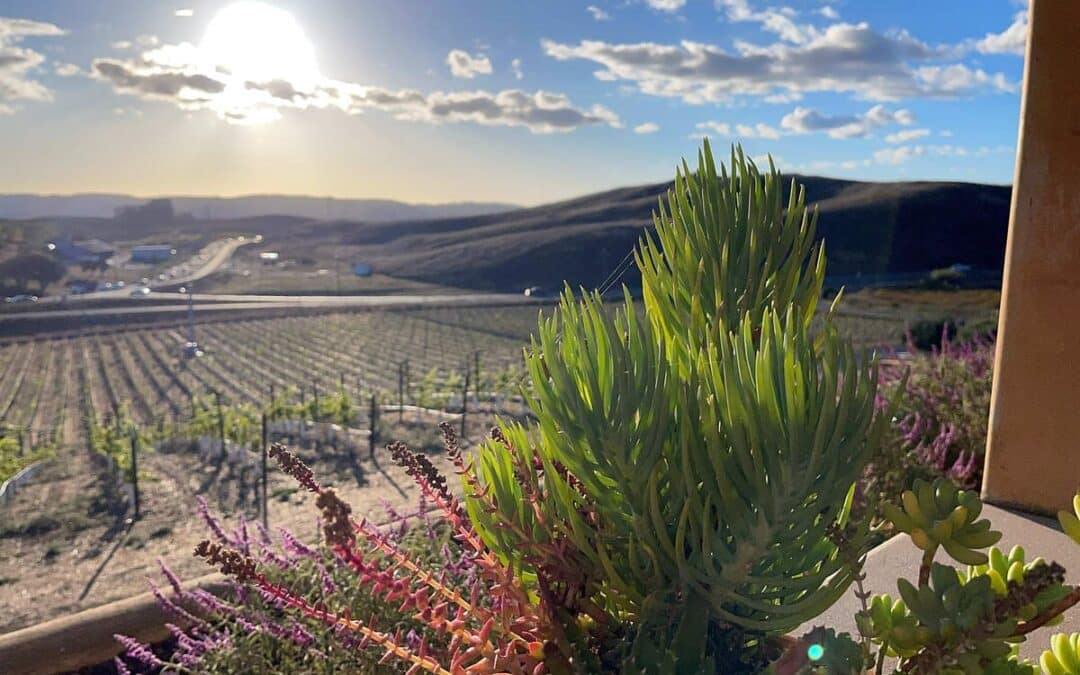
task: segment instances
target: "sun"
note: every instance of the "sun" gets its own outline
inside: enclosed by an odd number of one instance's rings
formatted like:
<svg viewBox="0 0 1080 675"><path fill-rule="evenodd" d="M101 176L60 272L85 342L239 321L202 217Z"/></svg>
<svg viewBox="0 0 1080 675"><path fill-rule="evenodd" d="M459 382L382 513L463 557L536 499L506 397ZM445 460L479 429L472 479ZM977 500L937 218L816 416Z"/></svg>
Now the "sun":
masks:
<svg viewBox="0 0 1080 675"><path fill-rule="evenodd" d="M226 70L235 78L259 82L285 80L296 86L309 85L319 80L320 76L313 47L302 29L290 13L263 3L245 0L228 5L219 11L209 24L200 47L202 52L217 66Z"/></svg>

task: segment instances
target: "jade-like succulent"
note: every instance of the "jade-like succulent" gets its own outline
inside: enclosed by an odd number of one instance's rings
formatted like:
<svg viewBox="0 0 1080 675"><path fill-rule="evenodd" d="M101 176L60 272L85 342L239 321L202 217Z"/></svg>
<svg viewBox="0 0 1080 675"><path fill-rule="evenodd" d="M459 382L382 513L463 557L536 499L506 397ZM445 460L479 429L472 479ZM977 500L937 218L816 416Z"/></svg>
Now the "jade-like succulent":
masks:
<svg viewBox="0 0 1080 675"><path fill-rule="evenodd" d="M979 519L983 503L975 492L958 490L955 484L943 477L931 482L916 480L912 489L903 492L901 506L890 504L884 505L884 514L898 530L909 535L913 543L931 558L939 547L960 563L968 565L982 565L988 563L987 555L980 550L997 543L1002 533L992 530L989 519Z"/></svg>
<svg viewBox="0 0 1080 675"><path fill-rule="evenodd" d="M1040 660L1040 665L1044 675L1080 675L1080 633L1074 633L1070 635L1060 634L1054 635L1051 640L1051 649L1042 653Z"/></svg>
<svg viewBox="0 0 1080 675"><path fill-rule="evenodd" d="M1073 513L1063 510L1058 512L1058 519L1065 533L1075 542L1080 544L1080 492L1074 496L1072 503Z"/></svg>
<svg viewBox="0 0 1080 675"><path fill-rule="evenodd" d="M1001 537L985 519L979 520L982 505L976 493L960 491L943 479L931 483L919 481L903 495L902 504L885 510L897 530L909 534L913 542L924 551L917 584L900 577L896 582L902 601L886 595L875 596L855 618L862 636L877 646L878 673L887 656L899 658L897 673L908 675L977 675L1034 675L1034 665L1019 658L1017 646L1034 630L1060 621L1062 613L1080 601L1080 591L1064 584L1064 568L1039 558L1028 562L1023 547L1016 546L1007 554L995 547L982 551ZM1054 636L1051 651L1044 653L1041 663L1045 673L1080 673L1076 651L1078 637ZM961 562L980 560L961 570L933 561L940 548Z"/></svg>

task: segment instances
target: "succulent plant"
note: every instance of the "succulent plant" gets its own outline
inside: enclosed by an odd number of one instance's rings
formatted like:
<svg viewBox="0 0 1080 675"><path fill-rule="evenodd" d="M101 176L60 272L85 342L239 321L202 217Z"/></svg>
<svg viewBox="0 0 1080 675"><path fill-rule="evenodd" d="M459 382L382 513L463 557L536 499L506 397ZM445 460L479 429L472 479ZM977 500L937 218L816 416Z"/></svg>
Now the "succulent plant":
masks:
<svg viewBox="0 0 1080 675"><path fill-rule="evenodd" d="M902 494L901 505L887 504L883 507L884 514L900 532L908 534L915 545L924 551L925 559L932 559L939 546L960 563L970 565L982 565L988 562L987 555L979 550L991 546L1001 539L1001 533L992 530L989 519L978 519L983 505L976 492L959 490L954 483L942 477L932 483L917 479L911 489Z"/></svg>
<svg viewBox="0 0 1080 675"><path fill-rule="evenodd" d="M1074 633L1070 635L1060 634L1054 635L1051 640L1051 649L1043 652L1040 659L1040 665L1044 675L1080 675L1080 633Z"/></svg>
<svg viewBox="0 0 1080 675"><path fill-rule="evenodd" d="M806 210L803 192L793 184L786 200L775 167L763 173L737 149L731 153L731 173L716 168L707 143L695 174L684 165L650 235L645 236L635 254L643 279L644 307L627 297L611 312L597 294L564 292L557 314L543 319L526 359L534 391L529 403L538 420L533 426L502 425L499 438L481 447L470 494L494 497L494 510L471 498L468 510L485 542L534 578L543 576L529 550L529 538L572 541L588 569L590 600L612 615L636 622L661 654L670 649L687 669L701 667L708 627L721 624L755 632L783 633L821 613L844 592L858 571L841 555L827 531L848 519L854 484L880 435L884 418L875 414L876 364L860 358L828 322L816 337L809 334L825 269L823 247L814 243L814 217ZM852 548L862 550L866 528L853 525ZM542 483L544 498L536 500L534 487Z"/></svg>
<svg viewBox="0 0 1080 675"><path fill-rule="evenodd" d="M1064 584L1064 568L1039 558L1028 562L1024 548L1016 546L1007 554L992 545L1001 537L981 515L982 503L976 493L960 490L943 478L933 482L917 481L913 489L903 493L901 503L884 510L897 530L909 534L913 543L924 552L917 584L902 578L896 580L901 600L885 595L875 596L855 617L861 636L877 645L877 673L881 673L885 657L899 658L897 673L908 675L950 674L1034 675L1034 665L1019 658L1017 646L1035 629L1060 622L1063 613L1080 601L1080 590ZM1067 669L1080 664L1076 657L1077 637L1054 636L1051 650L1043 655L1042 664L1045 673L1079 672ZM975 561L962 570L933 561L936 553L942 549L959 562ZM1063 525L1070 514L1062 513Z"/></svg>
<svg viewBox="0 0 1080 675"><path fill-rule="evenodd" d="M1080 492L1074 496L1072 503L1073 511L1071 512L1063 510L1058 512L1058 519L1063 530L1074 542L1080 544Z"/></svg>

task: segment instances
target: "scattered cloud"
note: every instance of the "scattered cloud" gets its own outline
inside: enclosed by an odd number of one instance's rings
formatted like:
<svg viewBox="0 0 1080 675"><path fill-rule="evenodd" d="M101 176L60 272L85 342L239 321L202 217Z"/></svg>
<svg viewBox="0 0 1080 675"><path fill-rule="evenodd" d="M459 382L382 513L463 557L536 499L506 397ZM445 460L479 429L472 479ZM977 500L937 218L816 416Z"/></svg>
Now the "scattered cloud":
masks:
<svg viewBox="0 0 1080 675"><path fill-rule="evenodd" d="M110 43L110 47L115 50L122 51L127 50L132 48L133 44L130 40L121 40Z"/></svg>
<svg viewBox="0 0 1080 675"><path fill-rule="evenodd" d="M711 132L716 135L723 136L731 136L731 126L727 123L712 121L707 121L696 124L697 132L689 136L692 138L700 138L707 135Z"/></svg>
<svg viewBox="0 0 1080 675"><path fill-rule="evenodd" d="M686 0L644 0L649 7L660 11L673 12L677 11L686 5Z"/></svg>
<svg viewBox="0 0 1080 675"><path fill-rule="evenodd" d="M887 148L874 152L873 158L876 163L894 165L903 163L924 156L955 157L984 157L992 154L1005 153L1014 153L1013 146L1001 145L992 147L988 146L981 146L974 149L948 144L936 144L934 145L906 145L893 148Z"/></svg>
<svg viewBox="0 0 1080 675"><path fill-rule="evenodd" d="M736 134L741 137L748 138L778 139L782 135L780 131L763 123L759 123L752 125L738 124L735 126Z"/></svg>
<svg viewBox="0 0 1080 675"><path fill-rule="evenodd" d="M256 82L236 77L212 61L195 45L183 43L176 45L164 45L131 58L99 58L92 62L90 77L109 84L116 92L146 100L166 101L188 112L206 110L233 124L251 124L276 120L287 110L330 109L354 115L377 110L386 112L398 119L437 124L447 122L471 122L483 125L523 127L534 133L568 132L586 126L622 127L618 116L605 106L577 107L563 94L542 91L530 92L514 89L493 92L485 91L424 92L413 89L396 90L322 78L312 82L292 82L280 79Z"/></svg>
<svg viewBox="0 0 1080 675"><path fill-rule="evenodd" d="M1013 21L1005 30L998 34L991 33L975 43L975 47L980 53L989 54L1009 54L1024 55L1026 47L1028 28L1028 13L1026 9L1015 14Z"/></svg>
<svg viewBox="0 0 1080 675"><path fill-rule="evenodd" d="M174 13L176 17L186 18L194 16L194 10L190 8L179 8Z"/></svg>
<svg viewBox="0 0 1080 675"><path fill-rule="evenodd" d="M783 40L796 44L803 44L820 33L817 29L807 24L797 24L793 19L794 11L789 8L775 9L771 8L760 11L753 11L750 7L748 0L716 0L717 8L724 11L729 21L736 22L753 22L761 24L762 29L776 34Z"/></svg>
<svg viewBox="0 0 1080 675"><path fill-rule="evenodd" d="M931 133L929 129L921 128L917 129L902 130L888 135L884 139L887 143L894 144L904 143L927 136Z"/></svg>
<svg viewBox="0 0 1080 675"><path fill-rule="evenodd" d="M836 9L828 5L826 5L816 10L816 13L827 19L832 20L838 20L840 16Z"/></svg>
<svg viewBox="0 0 1080 675"><path fill-rule="evenodd" d="M860 115L833 115L825 114L809 108L797 107L790 113L783 117L780 124L782 128L796 134L824 132L833 138L856 138L865 137L877 128L893 124L908 125L914 123L914 116L910 111L903 109L892 111L879 103Z"/></svg>
<svg viewBox="0 0 1080 675"><path fill-rule="evenodd" d="M873 158L875 162L881 164L896 165L904 163L925 154L925 150L923 146L912 146L906 145L893 148L889 148L878 150L873 153Z"/></svg>
<svg viewBox="0 0 1080 675"><path fill-rule="evenodd" d="M595 21L610 21L612 18L610 14L598 6L590 5L585 8L592 16Z"/></svg>
<svg viewBox="0 0 1080 675"><path fill-rule="evenodd" d="M11 114L17 109L11 102L20 100L37 101L46 101L52 98L51 90L35 78L34 74L45 60L44 55L20 44L27 37L58 37L67 33L55 24L24 19L0 17L0 114Z"/></svg>
<svg viewBox="0 0 1080 675"><path fill-rule="evenodd" d="M656 132L659 130L659 126L656 123L648 122L635 126L633 130L635 134L651 134Z"/></svg>
<svg viewBox="0 0 1080 675"><path fill-rule="evenodd" d="M79 66L69 63L59 62L54 65L54 71L56 75L63 77L72 77L84 74L82 70Z"/></svg>
<svg viewBox="0 0 1080 675"><path fill-rule="evenodd" d="M490 59L484 53L473 56L462 50L456 49L449 52L446 61L450 68L452 76L471 80L478 75L484 75L491 74L493 69Z"/></svg>
<svg viewBox="0 0 1080 675"><path fill-rule="evenodd" d="M516 58L511 61L511 69L515 79L519 80L523 79L524 75L521 66L522 62L520 58Z"/></svg>
<svg viewBox="0 0 1080 675"><path fill-rule="evenodd" d="M689 103L726 102L737 96L767 96L813 92L851 93L859 98L881 101L918 97L951 98L985 92L1015 92L1018 86L1000 73L991 74L956 63L940 63L955 56L956 48L929 45L901 30L882 35L866 24L836 23L822 30L788 35L788 39L764 47L737 40L734 54L716 45L686 40L677 44L641 43L612 43L589 39L573 45L544 39L541 45L547 55L558 60L585 59L603 67L594 74L599 80L632 82L644 94L680 98ZM741 12L742 4L723 1L723 7ZM801 44L791 41L805 38Z"/></svg>

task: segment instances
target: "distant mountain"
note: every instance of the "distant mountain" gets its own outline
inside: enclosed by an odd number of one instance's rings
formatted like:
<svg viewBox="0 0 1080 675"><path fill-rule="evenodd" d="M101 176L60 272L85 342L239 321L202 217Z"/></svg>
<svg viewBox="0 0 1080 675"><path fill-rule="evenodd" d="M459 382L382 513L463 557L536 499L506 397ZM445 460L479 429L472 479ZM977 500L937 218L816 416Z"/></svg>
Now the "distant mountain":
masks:
<svg viewBox="0 0 1080 675"><path fill-rule="evenodd" d="M513 290L535 285L557 290L565 279L573 285L599 286L627 255L652 223L651 214L671 183L661 183L613 190L548 205L474 217L420 220L387 224L326 223L310 232L339 238L342 244L357 246L362 259L371 262L380 273L478 289ZM828 275L887 275L921 271L961 263L988 270L1002 269L1011 192L1010 186L941 182L872 183L807 176L794 176L806 187L807 201L819 208L818 236L827 240ZM631 264L621 280L634 285L636 271Z"/></svg>
<svg viewBox="0 0 1080 675"><path fill-rule="evenodd" d="M510 204L473 202L438 204L411 204L392 200L370 199L347 199L277 195L251 195L236 197L169 197L177 213L189 213L199 220L220 220L246 218L268 215L282 215L321 220L341 219L374 222L436 218L457 218L510 211L519 207ZM29 194L0 194L0 218L27 219L55 217L108 218L113 216L117 208L145 203L148 199L118 194L41 195Z"/></svg>

